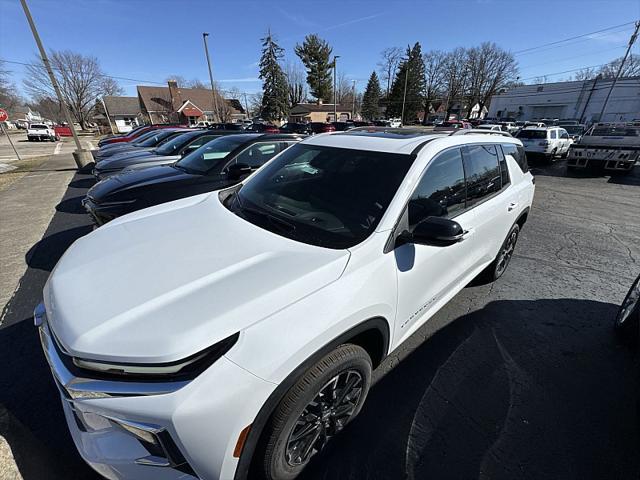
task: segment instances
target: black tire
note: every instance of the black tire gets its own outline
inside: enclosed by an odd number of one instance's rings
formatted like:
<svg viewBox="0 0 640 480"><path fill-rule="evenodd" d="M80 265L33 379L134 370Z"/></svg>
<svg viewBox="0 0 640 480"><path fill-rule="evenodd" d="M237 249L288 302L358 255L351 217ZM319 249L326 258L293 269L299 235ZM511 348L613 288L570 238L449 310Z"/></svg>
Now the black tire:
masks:
<svg viewBox="0 0 640 480"><path fill-rule="evenodd" d="M266 480L290 480L299 475L314 454L323 448L330 437L338 433L359 413L367 395L371 380L372 362L364 348L351 344L344 344L329 353L304 373L279 403L264 431L263 440L262 471ZM348 406L350 413L338 418L334 415L334 404L329 411L325 409L325 403L333 404L337 401L328 401L333 395L326 396L335 379L334 392L341 384L343 389L337 396L346 395L344 399L338 403L343 409ZM345 391L350 384L355 382L358 387ZM298 435L307 432L297 439L293 438L296 427ZM350 396L353 401L345 402Z"/></svg>
<svg viewBox="0 0 640 480"><path fill-rule="evenodd" d="M509 264L519 236L520 228L517 223L513 225L503 243L498 254L492 263L483 272L486 279L490 282L496 281L498 279L504 274Z"/></svg>
<svg viewBox="0 0 640 480"><path fill-rule="evenodd" d="M639 340L640 330L640 276L637 277L625 297L618 310L614 324L614 331L620 340L630 345L637 345Z"/></svg>

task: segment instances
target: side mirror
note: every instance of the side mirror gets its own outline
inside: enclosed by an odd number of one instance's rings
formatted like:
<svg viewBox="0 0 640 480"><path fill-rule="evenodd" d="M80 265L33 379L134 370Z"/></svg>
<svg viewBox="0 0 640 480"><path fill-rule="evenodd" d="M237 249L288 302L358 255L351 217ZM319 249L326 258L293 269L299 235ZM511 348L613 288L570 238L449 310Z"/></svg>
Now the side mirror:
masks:
<svg viewBox="0 0 640 480"><path fill-rule="evenodd" d="M441 217L428 217L417 224L411 232L406 231L401 234L399 238L406 243L410 243L439 246L448 246L456 243L464 239L465 232L461 226L456 221Z"/></svg>
<svg viewBox="0 0 640 480"><path fill-rule="evenodd" d="M249 165L242 163L236 163L228 167L228 178L233 180L237 180L241 178L246 175L252 174L252 169Z"/></svg>

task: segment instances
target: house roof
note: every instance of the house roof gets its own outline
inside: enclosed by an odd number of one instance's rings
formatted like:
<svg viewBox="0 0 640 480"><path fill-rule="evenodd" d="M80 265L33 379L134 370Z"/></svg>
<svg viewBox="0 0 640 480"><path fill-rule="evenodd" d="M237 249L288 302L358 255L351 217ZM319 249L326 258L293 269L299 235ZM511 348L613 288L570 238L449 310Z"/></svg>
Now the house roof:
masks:
<svg viewBox="0 0 640 480"><path fill-rule="evenodd" d="M173 111L172 103L170 93L168 87L143 86L137 86L137 90L140 98L145 107L148 112L169 111ZM214 112L213 97L210 89L196 88L187 88L179 87L178 92L180 96L180 104L189 101L205 112ZM245 113L239 101L234 99L223 99L232 110L230 114L240 114ZM217 95L218 102L222 100L221 96Z"/></svg>
<svg viewBox="0 0 640 480"><path fill-rule="evenodd" d="M124 115L137 116L141 111L139 101L137 97L111 96L106 96L103 98L107 110L110 116L119 115Z"/></svg>
<svg viewBox="0 0 640 480"><path fill-rule="evenodd" d="M199 117L204 113L199 107L189 100L186 100L183 104L177 111L184 114L186 116L190 116Z"/></svg>
<svg viewBox="0 0 640 480"><path fill-rule="evenodd" d="M296 115L315 112L325 112L330 113L334 111L334 104L327 104L305 103L300 103L292 108L289 115ZM339 112L351 112L352 106L338 104L336 110Z"/></svg>

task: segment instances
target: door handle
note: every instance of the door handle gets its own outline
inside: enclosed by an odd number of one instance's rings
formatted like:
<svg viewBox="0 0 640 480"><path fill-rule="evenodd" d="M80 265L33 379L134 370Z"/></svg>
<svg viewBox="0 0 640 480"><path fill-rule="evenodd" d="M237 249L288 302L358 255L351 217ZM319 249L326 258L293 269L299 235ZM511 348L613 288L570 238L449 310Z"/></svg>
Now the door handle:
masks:
<svg viewBox="0 0 640 480"><path fill-rule="evenodd" d="M511 202L508 207L508 211L513 211L516 207L517 209L518 203L516 202Z"/></svg>

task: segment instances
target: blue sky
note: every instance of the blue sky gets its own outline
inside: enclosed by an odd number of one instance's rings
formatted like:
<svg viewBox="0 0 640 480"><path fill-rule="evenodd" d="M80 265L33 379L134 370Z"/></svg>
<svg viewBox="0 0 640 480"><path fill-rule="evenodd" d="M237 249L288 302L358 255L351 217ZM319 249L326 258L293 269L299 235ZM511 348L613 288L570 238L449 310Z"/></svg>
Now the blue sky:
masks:
<svg viewBox="0 0 640 480"><path fill-rule="evenodd" d="M119 81L128 95L135 95L135 85L145 81L162 82L171 75L208 80L201 33L209 32L215 78L226 88L236 87L245 92L260 90L257 65L260 53L260 39L270 27L289 58L296 58L292 48L307 34L316 33L330 42L340 59L339 68L362 89L379 59L379 52L389 46L405 46L420 40L423 49L452 49L458 46L472 46L489 40L514 52L640 19L640 0L516 0L370 1L289 0L247 1L145 0L28 0L45 46L50 49L66 49L97 57L106 73L142 81ZM633 27L629 25L600 34L516 55L523 80L529 81L537 76L602 64L622 54ZM18 0L0 0L0 59L27 63L35 58L36 47ZM8 64L19 88L23 75L23 66ZM550 80L570 77L571 72L548 76ZM634 52L640 52L640 47L637 43Z"/></svg>

